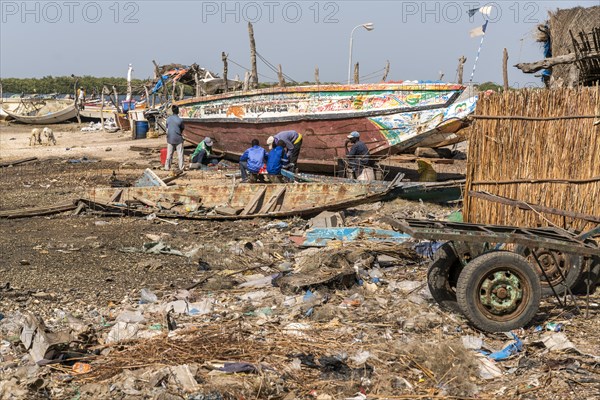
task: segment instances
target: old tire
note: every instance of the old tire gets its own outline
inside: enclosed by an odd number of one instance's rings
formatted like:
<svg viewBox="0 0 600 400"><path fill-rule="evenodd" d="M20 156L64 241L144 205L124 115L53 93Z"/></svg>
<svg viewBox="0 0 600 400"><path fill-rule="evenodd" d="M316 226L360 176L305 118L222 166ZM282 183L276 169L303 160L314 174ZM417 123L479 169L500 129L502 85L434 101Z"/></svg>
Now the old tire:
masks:
<svg viewBox="0 0 600 400"><path fill-rule="evenodd" d="M599 256L586 259L585 266L580 280L576 283L572 289L573 294L584 295L588 293L588 285L589 287L589 293L592 294L595 292L597 287L600 283L600 257Z"/></svg>
<svg viewBox="0 0 600 400"><path fill-rule="evenodd" d="M535 269L529 264L525 258L515 253L504 251L494 251L482 255L474 259L465 266L458 279L457 290L457 300L461 310L471 323L481 330L489 332L504 332L523 327L532 320L538 310L541 297L541 287L539 278Z"/></svg>
<svg viewBox="0 0 600 400"><path fill-rule="evenodd" d="M515 252L525 257L530 264L537 270L541 282L542 292L542 296L554 296L553 287L555 292L560 295L564 294L568 288L573 290L577 284L581 281L584 270L583 256L568 253L564 253L557 251L552 251L542 248L531 249L520 245L516 247ZM533 256L532 249L538 258L542 267L549 279L549 283L546 279L535 259ZM559 272L560 269L565 279L563 280Z"/></svg>
<svg viewBox="0 0 600 400"><path fill-rule="evenodd" d="M450 242L445 242L435 253L432 262L429 267L427 277L427 281L430 292L435 301L444 309L454 312L461 312L457 302L456 291L456 286L459 273L461 268L461 264Z"/></svg>

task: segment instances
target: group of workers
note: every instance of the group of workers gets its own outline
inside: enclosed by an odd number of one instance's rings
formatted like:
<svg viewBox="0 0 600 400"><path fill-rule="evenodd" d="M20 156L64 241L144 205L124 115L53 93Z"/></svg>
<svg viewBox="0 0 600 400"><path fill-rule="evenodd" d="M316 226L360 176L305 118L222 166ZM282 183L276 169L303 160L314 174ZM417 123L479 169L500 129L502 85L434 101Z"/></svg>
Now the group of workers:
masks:
<svg viewBox="0 0 600 400"><path fill-rule="evenodd" d="M240 168L242 182L254 181L262 178L261 172L266 164L266 172L271 182L282 182L281 169L292 171L296 170L297 163L302 145L303 138L301 134L293 130L280 132L268 138L266 143L269 148L268 151L261 147L258 139L253 139L249 148L240 157ZM167 155L165 165L165 170L171 170L173 153L177 151L179 166L179 170L184 170L183 139L184 124L177 106L172 105L172 115L167 118ZM360 140L360 133L355 131L348 134L346 142L346 158L345 162L357 179L362 171L369 163L369 151L364 142ZM216 165L219 161L213 150L213 140L207 137L199 143L190 157L189 169L201 169L211 165ZM347 148L351 143L351 149Z"/></svg>

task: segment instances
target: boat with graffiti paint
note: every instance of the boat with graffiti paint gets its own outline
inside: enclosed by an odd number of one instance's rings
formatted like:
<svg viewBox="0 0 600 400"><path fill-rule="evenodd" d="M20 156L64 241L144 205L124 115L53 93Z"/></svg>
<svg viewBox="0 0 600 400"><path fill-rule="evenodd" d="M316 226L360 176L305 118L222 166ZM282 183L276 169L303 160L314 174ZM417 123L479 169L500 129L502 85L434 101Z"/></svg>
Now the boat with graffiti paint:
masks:
<svg viewBox="0 0 600 400"><path fill-rule="evenodd" d="M285 130L295 130L304 136L299 166L306 171L317 171L333 165L336 158L345 156L345 138L351 131L358 130L372 155L386 155L409 151L418 146L430 146L453 137L456 132L465 126L465 118L474 111L477 98L465 96L465 86L435 82L405 82L396 83L359 84L351 85L320 85L270 88L244 92L233 92L190 99L176 102L186 126L184 135L191 143L199 143L205 136L214 139L216 149L223 151L232 159L238 158L256 137L263 145L269 136Z"/></svg>

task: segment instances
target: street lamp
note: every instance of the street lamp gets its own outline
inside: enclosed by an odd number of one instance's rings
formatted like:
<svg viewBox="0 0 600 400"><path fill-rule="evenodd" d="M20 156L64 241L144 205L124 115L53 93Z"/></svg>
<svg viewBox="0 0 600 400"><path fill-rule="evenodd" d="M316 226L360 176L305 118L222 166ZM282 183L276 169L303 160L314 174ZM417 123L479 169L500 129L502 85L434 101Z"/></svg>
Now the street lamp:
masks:
<svg viewBox="0 0 600 400"><path fill-rule="evenodd" d="M350 36L349 57L348 75L348 79L347 83L350 84L351 80L352 58L353 36L354 31L358 28L362 27L368 31L372 31L374 28L374 24L370 22L369 23L361 24L354 27L352 31Z"/></svg>

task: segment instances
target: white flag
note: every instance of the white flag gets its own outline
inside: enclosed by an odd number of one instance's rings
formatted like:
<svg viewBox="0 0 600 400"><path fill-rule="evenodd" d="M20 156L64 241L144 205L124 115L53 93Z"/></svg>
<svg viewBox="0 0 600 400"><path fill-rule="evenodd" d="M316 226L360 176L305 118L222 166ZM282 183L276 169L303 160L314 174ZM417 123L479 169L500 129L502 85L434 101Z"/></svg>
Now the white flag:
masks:
<svg viewBox="0 0 600 400"><path fill-rule="evenodd" d="M470 37L475 37L482 36L485 34L487 27L488 21L486 20L485 24L476 28L472 29L470 32Z"/></svg>

